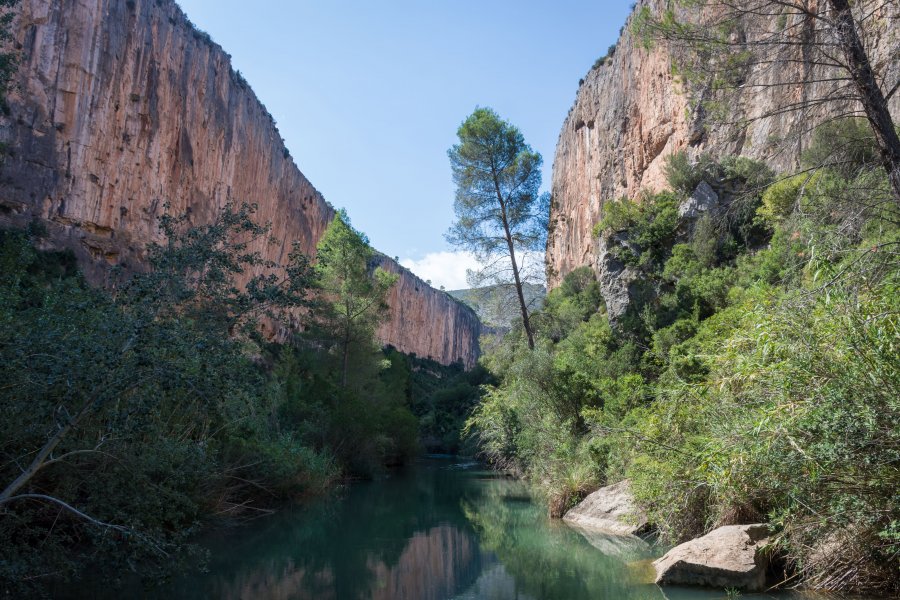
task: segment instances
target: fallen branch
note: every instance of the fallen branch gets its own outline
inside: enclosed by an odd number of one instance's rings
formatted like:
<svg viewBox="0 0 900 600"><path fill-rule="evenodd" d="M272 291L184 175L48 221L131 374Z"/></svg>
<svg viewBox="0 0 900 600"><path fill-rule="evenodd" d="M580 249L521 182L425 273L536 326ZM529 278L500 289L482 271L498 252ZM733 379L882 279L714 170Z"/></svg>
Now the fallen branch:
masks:
<svg viewBox="0 0 900 600"><path fill-rule="evenodd" d="M28 499L41 500L54 503L62 507L70 512L94 525L108 528L127 533L132 533L132 530L123 526L106 523L92 517L86 514L57 498L42 494L21 494L0 499L0 505L22 499Z"/></svg>

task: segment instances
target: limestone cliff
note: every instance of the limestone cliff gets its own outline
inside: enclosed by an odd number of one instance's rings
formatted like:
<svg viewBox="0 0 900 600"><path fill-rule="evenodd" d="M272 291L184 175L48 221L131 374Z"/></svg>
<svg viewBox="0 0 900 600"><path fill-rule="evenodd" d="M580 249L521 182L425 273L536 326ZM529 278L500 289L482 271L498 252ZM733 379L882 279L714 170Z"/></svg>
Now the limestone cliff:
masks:
<svg viewBox="0 0 900 600"><path fill-rule="evenodd" d="M554 200L546 256L549 286L554 288L568 272L582 265L597 265L598 242L592 234L593 225L600 219L604 202L624 196L635 198L640 190L662 188L664 158L676 150L686 150L693 156L705 151L718 155L739 154L767 161L777 171L794 167L809 137L809 125L841 112L847 107L834 103L757 119L777 107L806 96L818 97L824 86L831 85L803 60L804 48L795 47L782 48L772 64L756 68L747 79L764 87L747 86L729 109L735 117L755 118L751 127L745 131L711 122L700 110L696 110L673 77L669 49L659 44L648 50L634 42L628 20L612 57L586 74L560 133L553 165L552 195ZM869 35L865 41L877 72L889 82L896 81L900 73L900 3L880 2L869 18ZM638 7L648 6L656 12L666 0L640 0ZM900 115L900 93L892 98L892 113ZM805 80L817 82L805 85L770 85Z"/></svg>
<svg viewBox="0 0 900 600"><path fill-rule="evenodd" d="M196 30L173 0L21 0L13 30L22 60L10 99L10 112L0 126L0 138L13 150L0 171L0 222L23 224L38 219L47 225L51 245L74 249L91 281L101 282L110 264L139 268L146 243L158 239L157 220L167 202L174 213L190 212L195 223L211 218L226 202L257 202L259 221L271 222L278 244L257 247L268 259L284 260L295 240L310 254L335 211L295 166L271 117L240 75L232 69L229 56L205 34ZM383 342L447 364L460 359L471 367L478 355L479 322L473 312L386 258L386 267L402 275L391 297L391 320L379 331Z"/></svg>

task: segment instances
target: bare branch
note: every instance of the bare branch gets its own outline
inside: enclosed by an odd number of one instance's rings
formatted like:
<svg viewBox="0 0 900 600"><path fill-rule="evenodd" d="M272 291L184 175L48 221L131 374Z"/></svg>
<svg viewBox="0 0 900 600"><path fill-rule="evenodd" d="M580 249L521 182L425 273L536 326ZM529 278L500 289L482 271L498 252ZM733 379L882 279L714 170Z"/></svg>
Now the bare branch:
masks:
<svg viewBox="0 0 900 600"><path fill-rule="evenodd" d="M12 502L17 500L28 499L41 500L57 504L72 513L84 520L94 525L112 529L123 532L132 532L133 530L124 526L117 525L103 522L88 515L73 507L60 499L44 494L36 494L30 493L28 494L23 494L7 497L0 499L0 505Z"/></svg>

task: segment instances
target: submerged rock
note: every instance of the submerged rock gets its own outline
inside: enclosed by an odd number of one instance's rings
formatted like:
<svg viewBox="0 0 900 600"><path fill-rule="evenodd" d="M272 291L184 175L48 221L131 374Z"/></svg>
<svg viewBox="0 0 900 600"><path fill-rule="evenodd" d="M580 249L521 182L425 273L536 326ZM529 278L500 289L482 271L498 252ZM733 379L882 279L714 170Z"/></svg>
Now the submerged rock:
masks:
<svg viewBox="0 0 900 600"><path fill-rule="evenodd" d="M631 493L629 480L624 480L618 483L598 489L566 513L563 518L564 521L580 529L604 532L621 535L641 535L649 532L650 526L646 516L636 505Z"/></svg>
<svg viewBox="0 0 900 600"><path fill-rule="evenodd" d="M575 524L569 524L590 544L606 556L617 558L627 563L644 559L649 556L652 549L649 543L636 535L613 533L601 530L585 528Z"/></svg>
<svg viewBox="0 0 900 600"><path fill-rule="evenodd" d="M768 557L761 551L768 541L768 526L760 524L747 525L736 525L720 527L706 535L675 547L654 563L657 585L691 585L718 588L736 588L751 592L764 590Z"/></svg>

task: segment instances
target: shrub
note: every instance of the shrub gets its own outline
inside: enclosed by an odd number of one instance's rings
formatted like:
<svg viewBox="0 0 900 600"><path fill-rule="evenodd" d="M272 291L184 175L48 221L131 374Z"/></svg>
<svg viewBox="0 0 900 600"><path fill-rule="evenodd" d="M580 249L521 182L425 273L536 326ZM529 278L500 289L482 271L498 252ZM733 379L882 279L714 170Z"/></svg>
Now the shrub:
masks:
<svg viewBox="0 0 900 600"><path fill-rule="evenodd" d="M779 180L768 187L762 195L762 204L756 213L771 227L782 221L794 211L800 201L801 197L811 193L807 191L815 188L821 176L820 172L808 174L801 174Z"/></svg>
<svg viewBox="0 0 900 600"><path fill-rule="evenodd" d="M836 172L846 179L852 179L859 174L861 170L876 168L881 164L876 141L870 125L865 118L845 118L829 121L816 128L809 148L803 153L802 162L808 168L816 169L827 167Z"/></svg>
<svg viewBox="0 0 900 600"><path fill-rule="evenodd" d="M692 162L685 151L677 151L667 156L664 168L664 175L672 191L683 196L688 196L693 193L698 184L705 179L710 180L717 179L717 169L715 163L709 155L701 154L696 161Z"/></svg>
<svg viewBox="0 0 900 600"><path fill-rule="evenodd" d="M494 449L544 486L553 514L560 513L582 494L584 481L632 479L634 494L668 541L682 541L724 524L766 522L775 528L777 549L804 581L830 588L896 593L900 587L896 558L900 553L900 504L896 493L900 460L900 367L896 352L900 335L897 256L898 220L882 170L865 168L855 152L855 170L823 169L774 181L772 172L760 162L737 158L715 163L703 156L694 165L683 154L670 157L668 173L673 192L607 203L594 234L608 236L614 253L641 276L631 287L632 301L641 289L651 291L611 330L605 314L596 313L583 320L571 301L592 287L592 277L570 281L551 292L540 320L541 353L529 356L517 341L487 359L501 381L470 423L484 424ZM677 203L703 179L719 191L724 208L679 229Z"/></svg>
<svg viewBox="0 0 900 600"><path fill-rule="evenodd" d="M678 198L671 193L664 192L656 194L645 194L635 203L624 198L604 205L604 216L594 229L595 236L605 232L627 231L628 239L638 247L638 254L619 246L614 249L619 259L628 264L650 270L662 265L674 241L679 222L678 215Z"/></svg>

